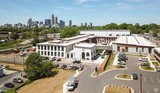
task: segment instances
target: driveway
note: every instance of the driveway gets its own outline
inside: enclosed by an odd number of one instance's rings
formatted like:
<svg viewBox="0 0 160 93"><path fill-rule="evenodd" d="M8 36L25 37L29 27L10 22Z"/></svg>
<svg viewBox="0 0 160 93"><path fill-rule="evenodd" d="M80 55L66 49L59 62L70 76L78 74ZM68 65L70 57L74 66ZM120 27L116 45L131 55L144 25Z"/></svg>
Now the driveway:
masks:
<svg viewBox="0 0 160 93"><path fill-rule="evenodd" d="M133 88L135 92L133 93L140 93L140 76L138 80L133 80L129 81L123 80L118 80L114 78L117 74L126 72L127 74L136 73L137 73L139 76L141 72L142 74L142 85L143 93L160 93L160 73L156 72L150 72L142 71L139 69L140 63L138 60L138 58L136 57L129 56L128 58L127 65L127 69L125 70L117 70L119 69L109 71L97 77L91 77L91 75L95 68L95 66L86 65L86 70L78 76L79 82L78 87L73 91L68 93L102 93L104 87L107 85L113 84L114 85L119 85L131 87Z"/></svg>

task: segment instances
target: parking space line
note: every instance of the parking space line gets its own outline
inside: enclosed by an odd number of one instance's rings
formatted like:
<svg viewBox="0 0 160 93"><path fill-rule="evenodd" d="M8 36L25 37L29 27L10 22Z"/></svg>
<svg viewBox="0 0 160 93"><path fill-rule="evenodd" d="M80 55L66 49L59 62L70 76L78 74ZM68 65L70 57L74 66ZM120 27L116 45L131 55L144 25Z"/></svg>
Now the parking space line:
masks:
<svg viewBox="0 0 160 93"><path fill-rule="evenodd" d="M158 77L157 79L159 84L160 84L160 81Z"/></svg>
<svg viewBox="0 0 160 93"><path fill-rule="evenodd" d="M146 83L146 78L143 74L143 78Z"/></svg>
<svg viewBox="0 0 160 93"><path fill-rule="evenodd" d="M150 77L152 83L154 83L152 77Z"/></svg>

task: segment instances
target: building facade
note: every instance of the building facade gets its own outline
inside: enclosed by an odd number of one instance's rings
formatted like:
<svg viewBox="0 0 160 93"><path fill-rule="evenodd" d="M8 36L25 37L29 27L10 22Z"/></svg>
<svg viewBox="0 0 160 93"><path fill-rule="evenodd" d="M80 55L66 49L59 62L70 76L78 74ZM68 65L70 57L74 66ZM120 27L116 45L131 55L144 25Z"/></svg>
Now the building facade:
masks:
<svg viewBox="0 0 160 93"><path fill-rule="evenodd" d="M155 48L154 51L154 56L160 63L160 48Z"/></svg>

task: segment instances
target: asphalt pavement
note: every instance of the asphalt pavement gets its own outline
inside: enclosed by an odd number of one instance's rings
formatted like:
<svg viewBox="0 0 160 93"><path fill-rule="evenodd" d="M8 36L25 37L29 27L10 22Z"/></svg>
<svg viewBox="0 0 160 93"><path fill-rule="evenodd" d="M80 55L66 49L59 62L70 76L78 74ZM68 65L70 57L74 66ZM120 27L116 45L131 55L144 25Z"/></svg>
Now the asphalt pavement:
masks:
<svg viewBox="0 0 160 93"><path fill-rule="evenodd" d="M106 85L119 85L126 86L130 87L134 89L134 93L140 93L140 72L142 75L142 93L160 93L160 73L158 72L151 72L143 71L139 69L140 63L137 57L135 57L129 56L128 58L127 65L127 69L125 70L117 70L119 69L109 71L97 77L91 77L91 75L93 72L96 66L90 65L84 65L86 66L86 70L80 74L77 78L79 79L79 83L77 88L73 91L68 93L102 93L103 89ZM133 80L129 81L125 80L119 80L114 78L117 74L121 74L119 73L125 73L129 74L136 73L138 74L138 80Z"/></svg>

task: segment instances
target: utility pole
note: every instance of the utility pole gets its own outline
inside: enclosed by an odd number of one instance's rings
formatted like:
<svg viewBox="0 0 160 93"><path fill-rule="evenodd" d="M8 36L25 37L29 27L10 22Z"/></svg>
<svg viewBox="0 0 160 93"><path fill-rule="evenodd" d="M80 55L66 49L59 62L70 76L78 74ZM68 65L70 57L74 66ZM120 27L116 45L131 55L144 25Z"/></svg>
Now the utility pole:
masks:
<svg viewBox="0 0 160 93"><path fill-rule="evenodd" d="M142 93L142 73L140 73L140 93Z"/></svg>

